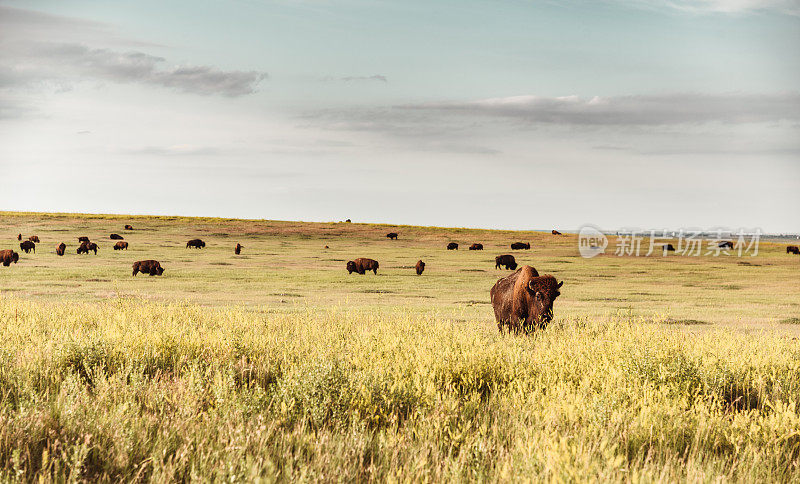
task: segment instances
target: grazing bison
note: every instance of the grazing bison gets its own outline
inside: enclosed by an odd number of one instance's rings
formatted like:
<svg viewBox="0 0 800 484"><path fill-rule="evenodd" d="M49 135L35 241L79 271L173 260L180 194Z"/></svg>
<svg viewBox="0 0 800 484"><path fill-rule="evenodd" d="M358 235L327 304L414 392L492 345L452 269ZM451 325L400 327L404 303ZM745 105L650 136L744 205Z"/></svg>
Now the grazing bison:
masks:
<svg viewBox="0 0 800 484"><path fill-rule="evenodd" d="M416 274L420 276L423 272L425 268L425 264L426 263L419 259L415 266Z"/></svg>
<svg viewBox="0 0 800 484"><path fill-rule="evenodd" d="M240 255L241 251L243 247L241 244L237 243L234 250L235 254L236 255Z"/></svg>
<svg viewBox="0 0 800 484"><path fill-rule="evenodd" d="M734 244L730 241L724 241L720 243L719 242L719 247L722 248L729 248L733 249L734 248Z"/></svg>
<svg viewBox="0 0 800 484"><path fill-rule="evenodd" d="M366 258L358 258L353 261L348 261L346 265L349 274L356 272L361 275L364 275L366 271L372 270L375 275L379 267L378 261L372 259Z"/></svg>
<svg viewBox="0 0 800 484"><path fill-rule="evenodd" d="M551 231L552 235L563 235L562 233L554 229Z"/></svg>
<svg viewBox="0 0 800 484"><path fill-rule="evenodd" d="M77 249L77 254L88 254L92 250L96 256L98 249L97 244L92 242L83 241Z"/></svg>
<svg viewBox="0 0 800 484"><path fill-rule="evenodd" d="M56 254L59 256L63 256L65 253L66 247L67 247L65 243L61 242L56 248Z"/></svg>
<svg viewBox="0 0 800 484"><path fill-rule="evenodd" d="M113 234L110 234L109 238L113 240L121 240L125 239L120 235L115 233L111 233Z"/></svg>
<svg viewBox="0 0 800 484"><path fill-rule="evenodd" d="M392 240L396 240L398 238L398 234L393 232L386 234L386 237Z"/></svg>
<svg viewBox="0 0 800 484"><path fill-rule="evenodd" d="M447 244L447 250L458 250L458 243L452 242Z"/></svg>
<svg viewBox="0 0 800 484"><path fill-rule="evenodd" d="M517 334L521 332L527 334L537 327L543 328L553 319L553 303L560 294L560 289L564 281L558 283L556 278L550 275L539 276L538 272L532 267L525 265L512 274L497 281L490 291L490 296L499 330L502 334L506 328L509 332Z"/></svg>
<svg viewBox="0 0 800 484"><path fill-rule="evenodd" d="M127 250L129 245L128 242L124 241L119 241L114 245L113 249L116 250Z"/></svg>
<svg viewBox="0 0 800 484"><path fill-rule="evenodd" d="M529 250L530 248L530 243L529 243L516 242L511 244L511 249L514 250Z"/></svg>
<svg viewBox="0 0 800 484"><path fill-rule="evenodd" d="M483 244L479 243L473 243L469 248L469 250L483 250Z"/></svg>
<svg viewBox="0 0 800 484"><path fill-rule="evenodd" d="M82 236L77 238L80 243L84 242L88 242L87 243L90 241L88 237L84 236Z"/></svg>
<svg viewBox="0 0 800 484"><path fill-rule="evenodd" d="M162 275L164 271L159 262L155 260L145 260L143 261L138 261L133 264L133 271L132 273L134 277L140 272L144 274L148 274L151 276L158 275Z"/></svg>
<svg viewBox="0 0 800 484"><path fill-rule="evenodd" d="M18 241L21 241L22 239L22 235L21 233L17 235L19 236L17 237Z"/></svg>
<svg viewBox="0 0 800 484"><path fill-rule="evenodd" d="M20 247L25 253L29 253L32 250L35 254L35 243L29 240L27 240L20 243Z"/></svg>
<svg viewBox="0 0 800 484"><path fill-rule="evenodd" d="M19 258L19 254L10 249L8 250L4 250L0 251L0 262L3 266L8 267L12 263L18 263Z"/></svg>
<svg viewBox="0 0 800 484"><path fill-rule="evenodd" d="M201 249L205 247L205 242L200 239L193 239L189 241L188 241L186 245L186 248L195 247L193 248Z"/></svg>
<svg viewBox="0 0 800 484"><path fill-rule="evenodd" d="M496 257L495 262L496 260L496 269L500 269L500 266L505 266L506 269L510 270L514 270L517 268L517 264L513 255L502 255Z"/></svg>
<svg viewBox="0 0 800 484"><path fill-rule="evenodd" d="M40 243L40 240L38 236L34 235L28 238L29 241L36 243Z"/></svg>
<svg viewBox="0 0 800 484"><path fill-rule="evenodd" d="M130 225L125 225L124 228L126 230L133 230L133 227Z"/></svg>
<svg viewBox="0 0 800 484"><path fill-rule="evenodd" d="M786 250L787 254L795 254L800 255L800 247L796 246L787 246Z"/></svg>

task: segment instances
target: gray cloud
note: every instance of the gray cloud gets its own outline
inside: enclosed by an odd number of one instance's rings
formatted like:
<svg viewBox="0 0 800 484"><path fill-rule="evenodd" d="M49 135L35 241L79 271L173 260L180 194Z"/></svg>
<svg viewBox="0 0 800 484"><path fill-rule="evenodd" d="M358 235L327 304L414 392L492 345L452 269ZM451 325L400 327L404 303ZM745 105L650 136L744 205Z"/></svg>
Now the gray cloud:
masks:
<svg viewBox="0 0 800 484"><path fill-rule="evenodd" d="M343 81L349 82L354 81L377 81L381 82L388 83L388 78L383 75L373 75L371 76L350 76L339 78Z"/></svg>
<svg viewBox="0 0 800 484"><path fill-rule="evenodd" d="M800 0L637 0L631 1L609 0L617 3L642 8L672 10L699 14L708 13L717 13L734 14L770 11L796 16L800 15Z"/></svg>

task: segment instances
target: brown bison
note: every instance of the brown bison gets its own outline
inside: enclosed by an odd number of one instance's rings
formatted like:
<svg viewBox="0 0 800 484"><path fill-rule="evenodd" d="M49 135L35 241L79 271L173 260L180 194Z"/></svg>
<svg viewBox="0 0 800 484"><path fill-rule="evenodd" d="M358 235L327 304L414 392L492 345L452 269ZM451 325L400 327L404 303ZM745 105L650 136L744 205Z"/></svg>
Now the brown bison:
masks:
<svg viewBox="0 0 800 484"><path fill-rule="evenodd" d="M416 274L420 276L423 272L425 268L425 264L426 263L419 259L415 266Z"/></svg>
<svg viewBox="0 0 800 484"><path fill-rule="evenodd" d="M787 254L795 254L800 255L800 247L796 246L787 246L786 250Z"/></svg>
<svg viewBox="0 0 800 484"><path fill-rule="evenodd" d="M551 231L552 235L563 235L562 233L554 229Z"/></svg>
<svg viewBox="0 0 800 484"><path fill-rule="evenodd" d="M240 255L241 251L243 247L241 244L237 243L234 250L235 254L236 255Z"/></svg>
<svg viewBox="0 0 800 484"><path fill-rule="evenodd" d="M4 250L0 251L0 262L3 266L8 267L12 263L18 263L19 258L19 254L10 249L8 250Z"/></svg>
<svg viewBox="0 0 800 484"><path fill-rule="evenodd" d="M35 254L35 243L29 240L27 240L20 243L20 249L26 253L30 253L31 249Z"/></svg>
<svg viewBox="0 0 800 484"><path fill-rule="evenodd" d="M28 238L29 241L36 243L40 243L40 240L38 236L34 235Z"/></svg>
<svg viewBox="0 0 800 484"><path fill-rule="evenodd" d="M398 238L398 234L393 232L386 234L386 237L392 240L396 240Z"/></svg>
<svg viewBox="0 0 800 484"><path fill-rule="evenodd" d="M84 236L81 236L77 238L80 243L84 242L88 242L87 243L91 240L88 237Z"/></svg>
<svg viewBox="0 0 800 484"><path fill-rule="evenodd" d="M521 332L527 334L537 327L542 329L553 319L553 303L560 294L559 290L563 284L550 275L539 276L538 272L532 267L526 265L508 276L497 281L490 291L490 296L499 330L502 334L506 328L509 332L517 334Z"/></svg>
<svg viewBox="0 0 800 484"><path fill-rule="evenodd" d="M65 243L61 242L56 248L56 254L59 256L63 256L65 253L66 247L67 247Z"/></svg>
<svg viewBox="0 0 800 484"><path fill-rule="evenodd" d="M516 242L511 244L511 249L514 250L529 250L530 248L530 243L529 243Z"/></svg>
<svg viewBox="0 0 800 484"><path fill-rule="evenodd" d="M353 261L348 261L346 265L349 274L355 272L361 275L364 275L366 271L373 271L374 274L376 274L379 267L378 261L372 259L366 258L358 258Z"/></svg>
<svg viewBox="0 0 800 484"><path fill-rule="evenodd" d="M114 245L113 249L116 250L127 250L129 245L128 242L124 241L119 241Z"/></svg>
<svg viewBox="0 0 800 484"><path fill-rule="evenodd" d="M469 250L483 250L483 244L479 243L475 243L471 245L470 244Z"/></svg>
<svg viewBox="0 0 800 484"><path fill-rule="evenodd" d="M495 262L496 260L496 269L498 269L502 266L509 270L514 270L517 268L517 264L513 255L502 255L496 257Z"/></svg>
<svg viewBox="0 0 800 484"><path fill-rule="evenodd" d="M719 247L722 248L728 248L733 249L734 247L734 246L733 242L729 241L724 241L720 243L719 242Z"/></svg>
<svg viewBox="0 0 800 484"><path fill-rule="evenodd" d="M113 234L110 234L109 238L113 240L121 240L125 239L120 235L115 233L111 233Z"/></svg>
<svg viewBox="0 0 800 484"><path fill-rule="evenodd" d="M157 275L159 276L163 274L164 270L161 266L159 262L155 260L145 260L143 261L138 261L133 264L133 271L132 273L134 277L140 272L144 274L148 274L151 276Z"/></svg>
<svg viewBox="0 0 800 484"><path fill-rule="evenodd" d="M458 250L458 243L453 242L449 242L447 246L447 250Z"/></svg>
<svg viewBox="0 0 800 484"><path fill-rule="evenodd" d="M193 239L189 241L188 241L186 245L186 248L195 247L193 248L201 249L205 247L205 242L200 239Z"/></svg>
<svg viewBox="0 0 800 484"><path fill-rule="evenodd" d="M126 230L133 230L133 227L130 225L125 225L124 228Z"/></svg>
<svg viewBox="0 0 800 484"><path fill-rule="evenodd" d="M83 241L77 249L77 254L88 254L92 250L96 256L98 249L97 244L92 242Z"/></svg>
<svg viewBox="0 0 800 484"><path fill-rule="evenodd" d="M22 239L22 235L21 233L17 235L19 236L17 237L18 241L21 241Z"/></svg>

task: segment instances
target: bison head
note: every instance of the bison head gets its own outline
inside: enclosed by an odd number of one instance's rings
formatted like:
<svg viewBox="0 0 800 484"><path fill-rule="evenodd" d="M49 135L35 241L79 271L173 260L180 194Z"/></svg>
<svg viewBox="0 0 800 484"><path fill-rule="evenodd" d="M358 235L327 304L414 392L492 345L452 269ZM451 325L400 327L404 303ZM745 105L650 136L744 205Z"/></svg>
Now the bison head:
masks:
<svg viewBox="0 0 800 484"><path fill-rule="evenodd" d="M528 312L542 327L553 320L553 304L555 300L560 294L559 290L563 284L563 281L557 282L553 276L547 275L533 278L529 281L527 289L530 295Z"/></svg>
<svg viewBox="0 0 800 484"><path fill-rule="evenodd" d="M16 264L17 263L18 263L19 258L19 254L15 252L12 252L11 259L12 262Z"/></svg>
<svg viewBox="0 0 800 484"><path fill-rule="evenodd" d="M161 276L164 272L164 268L160 266L156 269L157 275Z"/></svg>
<svg viewBox="0 0 800 484"><path fill-rule="evenodd" d="M346 267L349 273L355 272L357 270L356 265L354 261L348 261L346 265Z"/></svg>
<svg viewBox="0 0 800 484"><path fill-rule="evenodd" d="M509 270L516 270L517 268L517 264L514 260L514 262L512 262L507 266L511 269Z"/></svg>

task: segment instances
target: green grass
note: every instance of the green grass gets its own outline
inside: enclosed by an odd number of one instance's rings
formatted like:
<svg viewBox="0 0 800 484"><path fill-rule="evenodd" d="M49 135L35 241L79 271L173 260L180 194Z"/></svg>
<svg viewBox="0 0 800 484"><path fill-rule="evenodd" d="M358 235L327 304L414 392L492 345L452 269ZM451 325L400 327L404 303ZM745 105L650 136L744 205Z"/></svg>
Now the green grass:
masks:
<svg viewBox="0 0 800 484"><path fill-rule="evenodd" d="M758 258L692 258L578 257L574 236L356 224L307 224L271 221L1 213L0 249L16 247L16 233L40 235L38 250L0 273L0 481L173 481L177 480L356 481L514 481L551 480L796 482L800 477L800 347L795 316L800 305L796 258L787 257L782 245L765 243ZM493 256L507 253L565 281L552 325L528 338L499 335L488 302L488 288L506 272L495 270ZM362 255L380 260L379 275L348 275L342 262ZM159 259L166 269L164 277L130 276L131 262L149 258ZM76 236L87 235L101 244L99 256L76 256ZM484 243L485 251L445 251L449 240ZM122 233L131 244L129 252L113 252L110 232ZM514 240L530 240L532 251L511 251L503 247ZM208 243L206 250L184 250L185 241L198 236ZM421 257L428 265L419 278L410 267ZM62 239L70 246L62 259L52 251ZM241 257L232 255L236 241L246 246ZM382 237L391 230L401 233L397 242ZM128 222L138 229L131 234L120 230Z"/></svg>

